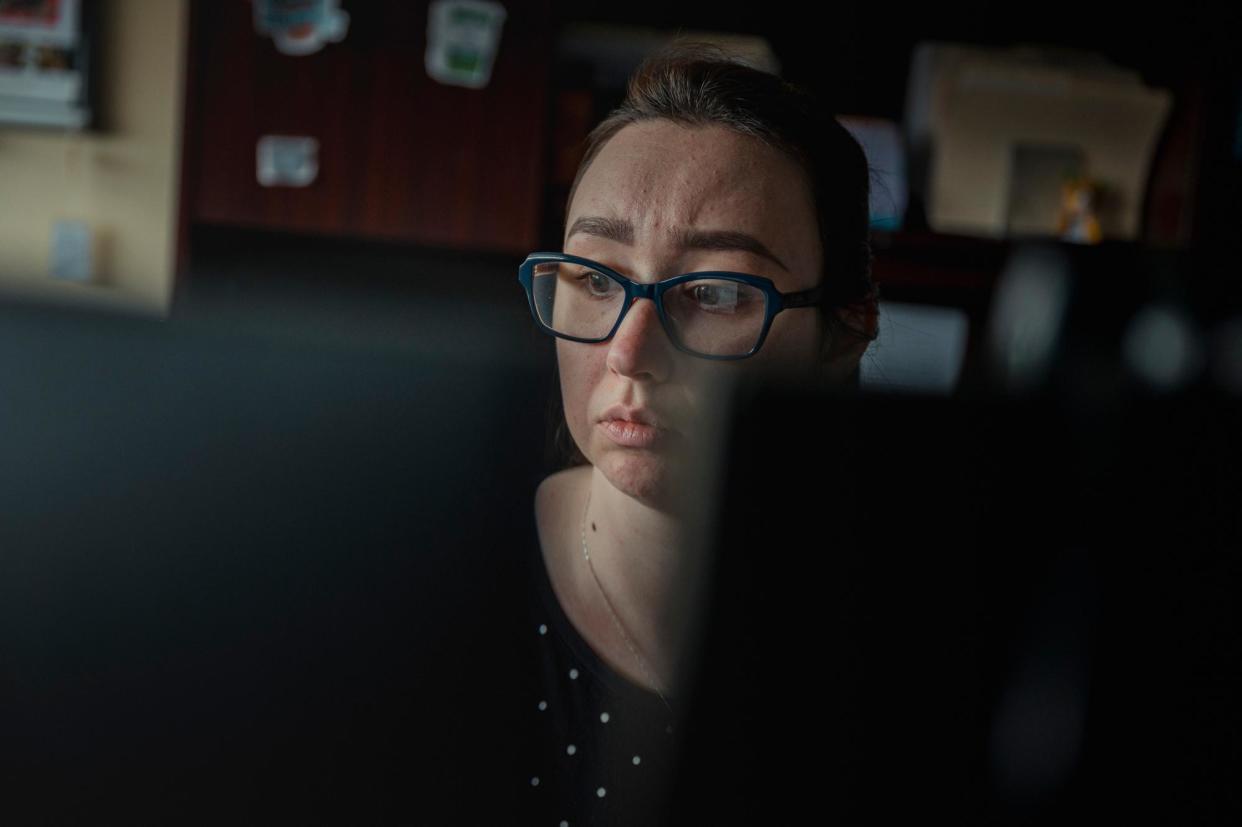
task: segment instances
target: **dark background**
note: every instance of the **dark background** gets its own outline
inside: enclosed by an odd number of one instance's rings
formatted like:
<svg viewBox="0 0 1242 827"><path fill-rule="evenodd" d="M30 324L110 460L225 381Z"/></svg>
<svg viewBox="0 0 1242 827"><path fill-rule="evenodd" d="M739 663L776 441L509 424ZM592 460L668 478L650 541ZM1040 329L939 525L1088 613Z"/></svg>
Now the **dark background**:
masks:
<svg viewBox="0 0 1242 827"><path fill-rule="evenodd" d="M254 36L246 2L192 3L176 313L215 297L247 306L269 296L280 307L295 287L342 288L337 298L379 296L374 308L398 309L432 295L457 296L511 313L513 342L529 330L515 268L528 251L560 249L564 204L588 132L622 97L622 79L643 55L625 45L586 59L570 40L580 24L611 24L671 35L711 30L766 37L788 79L819 92L838 114L902 119L912 48L925 39L999 46L1034 44L1093 50L1173 92L1175 102L1153 162L1140 239L1107 243L1120 267L1133 251L1173 260L1181 271L1191 256L1219 261L1223 269L1202 268L1207 278L1227 280L1234 232L1240 221L1242 64L1235 46L1241 28L1237 10L1179 4L1161 13L1122 12L1071 4L937 4L933 7L840 6L814 12L800 4L532 2L509 6L492 84L481 92L442 87L422 71L427 3L344 1L352 17L348 38L306 58L281 57L268 40ZM876 232L874 274L885 299L962 308L972 321L967 362L977 359L977 342L998 275L1013 248L1011 242L930 232L916 196L900 232ZM306 190L265 190L254 184L254 142L265 133L314 135L320 139L321 180ZM551 358L549 340L532 344L541 359Z"/></svg>

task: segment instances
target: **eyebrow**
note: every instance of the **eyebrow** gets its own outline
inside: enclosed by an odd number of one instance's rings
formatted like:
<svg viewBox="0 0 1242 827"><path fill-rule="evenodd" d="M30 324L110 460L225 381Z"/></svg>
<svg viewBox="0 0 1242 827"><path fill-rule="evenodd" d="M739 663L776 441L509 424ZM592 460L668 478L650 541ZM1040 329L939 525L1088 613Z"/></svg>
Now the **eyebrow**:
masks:
<svg viewBox="0 0 1242 827"><path fill-rule="evenodd" d="M687 229L680 233L678 241L680 249L734 251L748 252L771 261L787 272L787 266L755 237L739 231L721 230L714 231ZM613 241L631 247L634 241L633 224L623 219L589 216L577 218L566 237L566 241L579 232Z"/></svg>

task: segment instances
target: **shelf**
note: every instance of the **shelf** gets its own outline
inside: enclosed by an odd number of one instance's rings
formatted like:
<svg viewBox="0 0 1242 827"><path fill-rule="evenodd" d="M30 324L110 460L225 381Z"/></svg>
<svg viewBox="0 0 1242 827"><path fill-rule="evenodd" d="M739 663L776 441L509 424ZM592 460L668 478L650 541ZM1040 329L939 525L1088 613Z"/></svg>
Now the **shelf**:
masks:
<svg viewBox="0 0 1242 827"><path fill-rule="evenodd" d="M1085 253L1100 261L1109 261L1114 257L1129 260L1136 256L1148 256L1166 259L1182 256L1190 250L1189 245L1156 243L1140 240L1107 239L1097 245L1079 245L1049 237L990 238L940 233L928 230L872 231L873 276L885 293L918 291L922 293L939 292L947 297L946 303L956 303L964 295L989 293L1014 248L1029 243L1061 245L1080 254Z"/></svg>
<svg viewBox="0 0 1242 827"><path fill-rule="evenodd" d="M958 293L990 290L1008 255L1011 245L1009 240L974 237L913 230L909 231L877 231L872 234L873 261L873 276L883 292L937 290Z"/></svg>

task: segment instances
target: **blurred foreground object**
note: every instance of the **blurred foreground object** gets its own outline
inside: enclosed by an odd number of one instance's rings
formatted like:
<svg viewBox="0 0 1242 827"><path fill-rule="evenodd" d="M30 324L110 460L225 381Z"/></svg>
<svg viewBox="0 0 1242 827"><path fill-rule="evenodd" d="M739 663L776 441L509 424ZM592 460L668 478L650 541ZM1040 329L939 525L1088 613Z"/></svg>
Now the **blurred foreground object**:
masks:
<svg viewBox="0 0 1242 827"><path fill-rule="evenodd" d="M0 777L4 778L6 822L45 823L494 823L507 745L502 738L481 755L466 750L507 729L486 677L519 672L492 621L509 620L522 604L506 550L530 529L530 501L513 493L531 489L540 472L547 373L524 361L485 313L452 318L428 301L426 321L393 338L340 314L332 328L287 295L279 310L224 311L166 321L0 300L0 502L0 732Z"/></svg>
<svg viewBox="0 0 1242 827"><path fill-rule="evenodd" d="M1236 791L1242 760L1237 594L1242 588L1240 498L1242 486L1241 400L1200 384L1156 396L1140 385L1113 386L1106 401L1070 396L1047 386L1021 399L1001 389L969 389L951 398L870 393L834 398L780 388L745 399L736 414L719 507L716 561L697 681L682 732L687 745L670 823L794 824L813 806L825 823L902 825L935 810L966 824L1046 826L1099 821L1237 824L1242 810ZM797 450L772 450L773 442L789 439Z"/></svg>

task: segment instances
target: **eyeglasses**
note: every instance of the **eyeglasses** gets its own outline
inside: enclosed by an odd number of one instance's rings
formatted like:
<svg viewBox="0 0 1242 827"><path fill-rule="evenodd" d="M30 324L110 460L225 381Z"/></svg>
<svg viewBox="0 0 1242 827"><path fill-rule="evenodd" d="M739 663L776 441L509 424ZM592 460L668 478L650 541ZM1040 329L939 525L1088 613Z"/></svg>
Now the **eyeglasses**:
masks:
<svg viewBox="0 0 1242 827"><path fill-rule="evenodd" d="M636 298L653 299L666 334L677 349L702 358L717 360L741 359L754 355L760 348L777 313L790 308L816 306L823 288L781 294L770 279L741 273L710 271L679 275L650 284L636 282L596 262L566 253L531 253L519 268L518 280L526 291L533 317L544 333L585 344L608 341L617 331Z"/></svg>

